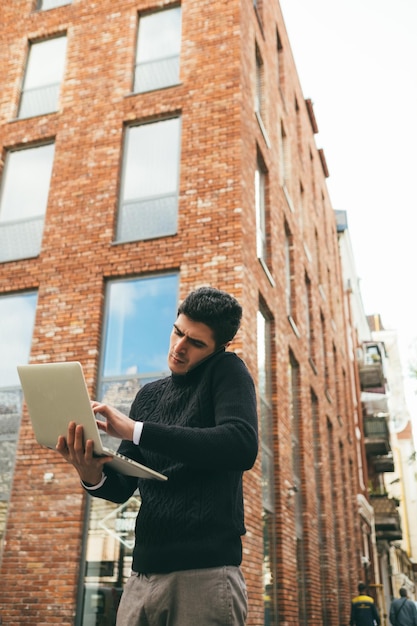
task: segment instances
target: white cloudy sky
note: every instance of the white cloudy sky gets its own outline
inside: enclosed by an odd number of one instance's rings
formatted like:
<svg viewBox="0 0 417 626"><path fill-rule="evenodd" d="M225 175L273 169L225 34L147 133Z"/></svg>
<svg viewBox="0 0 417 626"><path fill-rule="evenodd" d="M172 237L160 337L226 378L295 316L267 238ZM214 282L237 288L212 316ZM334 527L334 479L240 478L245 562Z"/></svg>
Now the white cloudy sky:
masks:
<svg viewBox="0 0 417 626"><path fill-rule="evenodd" d="M407 377L410 347L417 338L417 299L414 274L417 260L417 0L279 0L305 99L312 98L319 131L316 140L317 148L323 148L330 173L328 184L333 209L347 211L349 230L366 314L380 313L385 328L397 330L404 371ZM406 388L411 383L405 379Z"/></svg>

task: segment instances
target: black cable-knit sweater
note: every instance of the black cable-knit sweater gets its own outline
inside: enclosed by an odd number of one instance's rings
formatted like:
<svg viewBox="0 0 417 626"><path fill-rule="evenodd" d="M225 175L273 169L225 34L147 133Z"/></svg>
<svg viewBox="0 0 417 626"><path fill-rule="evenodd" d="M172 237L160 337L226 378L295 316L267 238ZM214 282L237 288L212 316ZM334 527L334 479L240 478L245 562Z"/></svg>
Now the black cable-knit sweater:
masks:
<svg viewBox="0 0 417 626"><path fill-rule="evenodd" d="M142 502L136 523L136 541L133 556L132 570L144 573L156 573L240 564L242 557L241 535L245 534L242 485L242 473L253 466L258 451L256 398L253 381L245 365L235 353L222 351L214 354L184 376L174 375L145 385L138 393L132 405L130 415L132 419L144 422L140 445L127 441L121 441L120 452L165 474L169 480L161 481L124 476L111 470L111 463L105 466L107 478L102 487L90 494L118 503L126 501L139 486Z"/></svg>

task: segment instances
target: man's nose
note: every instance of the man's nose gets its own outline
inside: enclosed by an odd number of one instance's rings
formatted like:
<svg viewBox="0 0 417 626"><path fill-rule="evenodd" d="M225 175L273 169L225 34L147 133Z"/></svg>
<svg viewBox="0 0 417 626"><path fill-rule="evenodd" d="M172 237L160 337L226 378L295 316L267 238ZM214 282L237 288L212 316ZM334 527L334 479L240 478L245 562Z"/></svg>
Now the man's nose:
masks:
<svg viewBox="0 0 417 626"><path fill-rule="evenodd" d="M187 343L187 339L184 335L184 337L179 338L175 345L175 349L177 353L183 352L185 351Z"/></svg>

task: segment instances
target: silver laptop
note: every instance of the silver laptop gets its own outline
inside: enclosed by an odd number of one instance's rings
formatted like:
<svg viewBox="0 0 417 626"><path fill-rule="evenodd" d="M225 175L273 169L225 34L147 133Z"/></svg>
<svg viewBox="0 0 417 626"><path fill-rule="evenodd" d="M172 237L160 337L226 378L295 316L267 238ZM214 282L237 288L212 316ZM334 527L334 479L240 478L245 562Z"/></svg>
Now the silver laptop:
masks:
<svg viewBox="0 0 417 626"><path fill-rule="evenodd" d="M60 362L17 366L18 372L37 443L55 450L57 440L60 435L66 436L69 422L73 421L83 425L85 440L90 439L94 441L94 452L98 455L110 455L114 457L109 465L116 470L126 475L163 480L167 477L103 445L90 400L81 364L77 362Z"/></svg>

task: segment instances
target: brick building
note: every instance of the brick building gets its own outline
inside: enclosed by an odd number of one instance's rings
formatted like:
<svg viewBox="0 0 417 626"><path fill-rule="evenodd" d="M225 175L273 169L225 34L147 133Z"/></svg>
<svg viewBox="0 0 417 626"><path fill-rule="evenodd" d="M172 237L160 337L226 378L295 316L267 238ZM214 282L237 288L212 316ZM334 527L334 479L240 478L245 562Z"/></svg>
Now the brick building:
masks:
<svg viewBox="0 0 417 626"><path fill-rule="evenodd" d="M2 544L0 610L4 624L110 625L130 565L132 518L141 502L135 497L123 507L88 500L67 464L35 442L15 372L16 363L79 360L83 365L92 397L105 398L126 410L139 385L164 373L168 339L177 304L193 287L208 283L233 293L244 306L244 322L233 346L246 362L257 383L261 432L260 454L255 468L245 476L246 526L243 566L251 602L248 626L346 623L361 564L361 528L355 499L360 490L353 421L352 378L335 218L326 187L327 167L323 152L315 144L316 123L311 103L303 98L278 2L245 0L224 2L135 0L2 0L0 7L1 56L0 133L0 350L3 356L0 374L0 490Z"/></svg>

